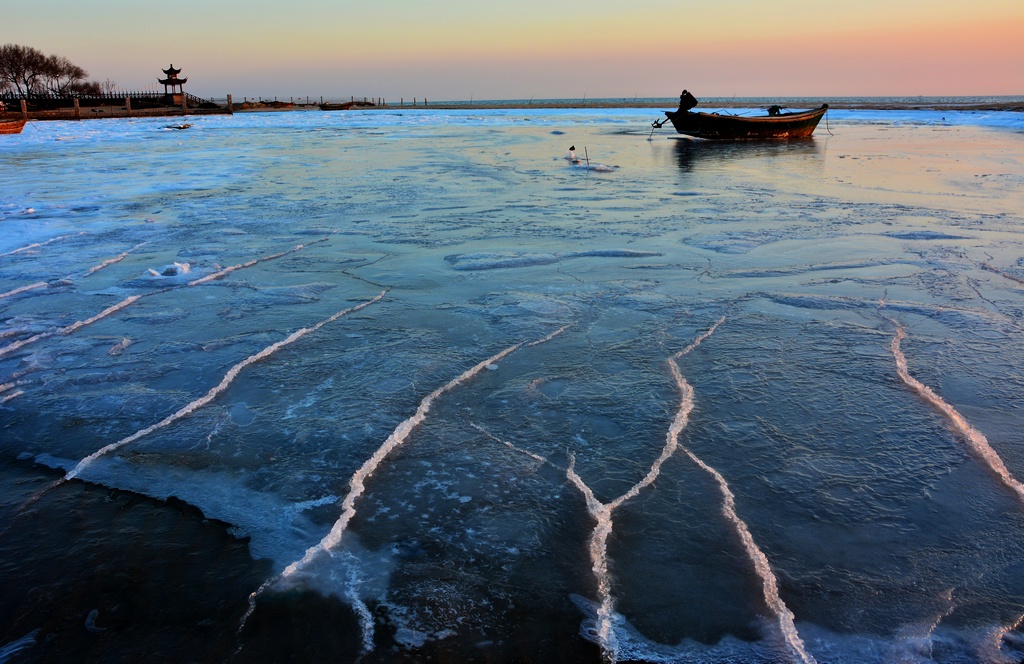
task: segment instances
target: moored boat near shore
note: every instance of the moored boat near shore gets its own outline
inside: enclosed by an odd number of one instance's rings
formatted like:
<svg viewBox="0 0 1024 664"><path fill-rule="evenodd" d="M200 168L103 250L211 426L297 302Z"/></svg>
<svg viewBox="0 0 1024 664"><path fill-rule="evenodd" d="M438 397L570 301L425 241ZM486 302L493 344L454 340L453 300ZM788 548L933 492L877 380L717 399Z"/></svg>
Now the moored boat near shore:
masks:
<svg viewBox="0 0 1024 664"><path fill-rule="evenodd" d="M12 120L8 120L0 119L0 134L17 134L21 133L27 121L23 119Z"/></svg>
<svg viewBox="0 0 1024 664"><path fill-rule="evenodd" d="M697 112L690 111L699 102L685 89L680 98L680 108L675 111L665 111L667 119L651 123L656 128L660 128L666 121L670 122L680 134L706 139L721 140L771 140L809 137L829 108L827 103L816 109L797 112L783 112L780 106L774 105L768 108L768 114L764 116L744 116Z"/></svg>

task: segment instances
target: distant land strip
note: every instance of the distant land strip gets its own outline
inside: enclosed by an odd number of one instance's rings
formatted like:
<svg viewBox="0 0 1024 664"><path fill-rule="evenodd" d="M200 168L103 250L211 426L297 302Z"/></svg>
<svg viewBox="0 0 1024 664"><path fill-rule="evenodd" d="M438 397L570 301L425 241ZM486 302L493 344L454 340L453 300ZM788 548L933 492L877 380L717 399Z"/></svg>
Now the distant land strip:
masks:
<svg viewBox="0 0 1024 664"><path fill-rule="evenodd" d="M890 100L852 99L834 100L827 97L813 98L778 98L739 99L703 99L695 110L722 108L748 108L764 106L777 103L785 107L815 107L828 102L830 109L845 110L902 110L959 111L1007 111L1024 112L1024 100L1000 102L982 102L978 103L949 101L911 100L896 102ZM420 104L414 106L389 104L375 110L415 110L448 109L464 110L592 108L647 108L670 109L675 106L673 101L596 99L592 100L556 100L473 102L432 102L427 106Z"/></svg>
<svg viewBox="0 0 1024 664"><path fill-rule="evenodd" d="M942 98L856 98L850 97L834 98L824 97L797 97L713 98L701 99L696 111L724 108L758 108L778 104L785 108L815 108L826 102L833 110L887 110L962 111L1001 111L1024 112L1024 98L1012 98L1005 101L975 101L970 99ZM360 107L341 112L410 111L451 110L515 110L538 109L615 109L646 108L675 110L677 103L673 98L659 99L636 99L597 98L585 99L488 100L484 101L431 101L425 105L422 99L414 103L407 101L403 103L388 102L381 105ZM294 104L250 103L243 109L236 105L235 112L284 111L316 110L319 104L295 102Z"/></svg>

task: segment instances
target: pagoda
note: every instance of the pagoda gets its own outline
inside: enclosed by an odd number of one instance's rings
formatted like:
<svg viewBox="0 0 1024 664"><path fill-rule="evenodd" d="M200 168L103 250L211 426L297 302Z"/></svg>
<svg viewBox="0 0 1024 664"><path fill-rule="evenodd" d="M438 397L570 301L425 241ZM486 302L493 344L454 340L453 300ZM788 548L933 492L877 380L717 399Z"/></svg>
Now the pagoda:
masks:
<svg viewBox="0 0 1024 664"><path fill-rule="evenodd" d="M177 78L182 70L174 68L172 63L168 69L161 70L165 74L166 78L162 79L158 79L158 83L165 85L165 95L173 98L173 103L180 103L180 95L184 94L182 86L187 82L187 78ZM177 93L174 91L177 87Z"/></svg>

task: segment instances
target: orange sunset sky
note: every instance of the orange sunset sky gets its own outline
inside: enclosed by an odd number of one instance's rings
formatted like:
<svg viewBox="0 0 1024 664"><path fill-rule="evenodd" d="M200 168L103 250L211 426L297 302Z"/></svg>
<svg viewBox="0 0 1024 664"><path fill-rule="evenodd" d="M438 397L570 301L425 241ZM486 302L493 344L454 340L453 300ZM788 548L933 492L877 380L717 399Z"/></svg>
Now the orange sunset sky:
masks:
<svg viewBox="0 0 1024 664"><path fill-rule="evenodd" d="M171 3L116 0L37 0L6 5L0 19L0 42L21 44L70 58L98 81L110 79L126 90L154 86L161 69L172 63L190 78L186 90L201 96L293 96L423 98L438 100L609 97L672 97L685 87L701 96L811 96L1024 95L1024 0L860 0L840 3L797 0L692 2L684 0L625 3L620 0L418 1L270 0L177 0Z"/></svg>

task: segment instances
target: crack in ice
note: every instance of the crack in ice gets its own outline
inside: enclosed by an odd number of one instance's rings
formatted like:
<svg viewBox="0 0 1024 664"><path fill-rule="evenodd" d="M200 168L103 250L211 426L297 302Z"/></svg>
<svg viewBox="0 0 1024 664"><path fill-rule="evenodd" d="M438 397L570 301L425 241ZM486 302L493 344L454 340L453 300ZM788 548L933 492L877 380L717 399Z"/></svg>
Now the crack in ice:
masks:
<svg viewBox="0 0 1024 664"><path fill-rule="evenodd" d="M1024 485L1013 477L998 454L990 445L986 437L969 423L966 418L931 389L910 375L906 358L900 347L902 339L906 336L904 327L890 320L896 327L896 334L891 343L891 351L895 359L898 376L904 384L947 418L954 428L966 442L969 448L998 476L1002 483L1015 492L1019 499L1024 500Z"/></svg>
<svg viewBox="0 0 1024 664"><path fill-rule="evenodd" d="M5 253L0 254L0 257L8 256L24 252L32 249L41 247L64 239L81 236L87 234L82 230L81 232L71 235L58 236L46 241L38 243L33 243L29 245L21 247Z"/></svg>
<svg viewBox="0 0 1024 664"><path fill-rule="evenodd" d="M384 290L372 299L350 308L340 311L309 328L302 328L294 332L286 338L271 345L231 367L218 385L210 389L204 396L197 399L160 421L112 444L107 445L81 460L65 477L64 480L73 479L90 464L98 458L117 450L192 413L212 401L229 386L244 368L268 357L280 349L334 321L341 317L369 306L379 301L387 294L388 290Z"/></svg>
<svg viewBox="0 0 1024 664"><path fill-rule="evenodd" d="M291 563L277 576L267 580L249 596L249 606L241 621L237 633L241 634L248 619L254 611L258 597L275 583L289 578L299 573L322 554L333 555L356 512L356 504L366 489L366 482L393 451L405 443L414 430L425 420L434 401L472 378L485 369L523 347L532 347L549 341L571 326L566 325L539 340L528 343L517 343L478 363L444 385L436 389L423 398L414 414L400 423L371 457L366 460L349 481L350 490L342 502L342 513L330 530L319 542L308 549L302 558ZM374 626L372 616L360 599L353 607L360 621L364 652L372 649ZM355 590L349 586L347 594L351 598Z"/></svg>
<svg viewBox="0 0 1024 664"><path fill-rule="evenodd" d="M276 259L301 250L311 245L326 241L327 237L305 244L301 244L283 252L250 260L245 263L229 267L207 276L190 282L182 286L176 286L165 288L139 295L133 295L110 307L98 314L84 321L79 321L55 331L40 333L28 338L14 342L0 349L0 357L40 340L59 335L68 335L80 328L98 321L132 304L142 298L164 293L184 287L193 287L222 277L236 270L252 266L265 261ZM96 270L104 266L97 266Z"/></svg>
<svg viewBox="0 0 1024 664"><path fill-rule="evenodd" d="M598 600L596 638L606 661L617 662L618 651L617 640L613 627L614 599L611 593L611 580L608 571L607 541L613 529L613 511L638 494L657 479L663 465L674 453L678 447L678 435L686 425L693 407L692 388L682 380L680 405L666 436L666 442L659 456L643 479L617 498L606 504L598 500L591 489L575 471L575 455L569 454L569 465L566 471L567 477L584 496L588 511L596 523L588 545L593 571L598 583ZM674 366L674 359L690 352L709 336L724 321L724 317L670 360L670 366Z"/></svg>

